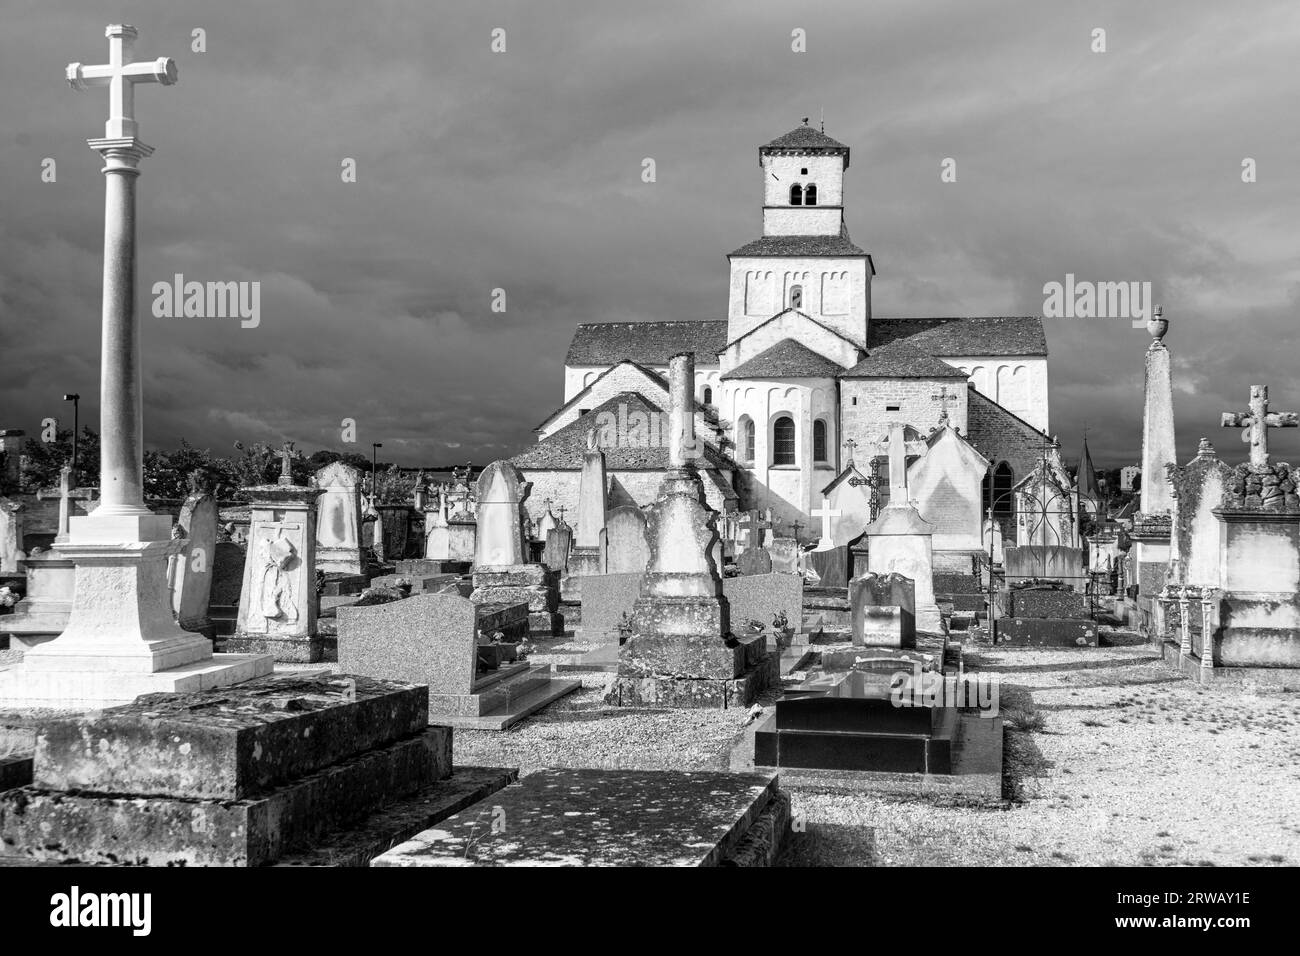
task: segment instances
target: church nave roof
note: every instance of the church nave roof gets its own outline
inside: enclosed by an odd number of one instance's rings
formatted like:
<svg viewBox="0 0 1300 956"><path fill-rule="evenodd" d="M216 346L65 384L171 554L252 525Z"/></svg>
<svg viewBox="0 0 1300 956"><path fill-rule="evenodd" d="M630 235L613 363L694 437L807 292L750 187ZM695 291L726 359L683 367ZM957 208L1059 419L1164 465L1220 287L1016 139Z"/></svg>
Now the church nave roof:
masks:
<svg viewBox="0 0 1300 956"><path fill-rule="evenodd" d="M846 370L837 363L793 339L786 338L721 376L722 380L746 379L803 378L835 378Z"/></svg>

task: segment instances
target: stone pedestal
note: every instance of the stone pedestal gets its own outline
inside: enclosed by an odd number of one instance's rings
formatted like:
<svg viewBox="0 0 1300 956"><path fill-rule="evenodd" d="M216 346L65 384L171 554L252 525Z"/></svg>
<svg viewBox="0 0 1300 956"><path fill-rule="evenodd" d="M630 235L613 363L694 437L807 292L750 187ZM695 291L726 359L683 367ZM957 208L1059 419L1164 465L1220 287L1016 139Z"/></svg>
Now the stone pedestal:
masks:
<svg viewBox="0 0 1300 956"><path fill-rule="evenodd" d="M315 589L315 506L321 490L291 485L268 485L246 489L252 494L250 531L235 634L225 643L228 651L270 653L277 661L305 663L321 661L324 643L316 631L318 604Z"/></svg>
<svg viewBox="0 0 1300 956"><path fill-rule="evenodd" d="M19 666L0 674L0 706L92 707L127 702L144 693L197 691L218 687L270 673L271 658L261 655L213 655L211 641L180 628L173 619L167 592L166 561L181 545L171 539L169 516L148 514L104 515L98 511L90 516L71 518L71 541L60 546L59 553L75 563L75 594L68 626L60 636L29 651Z"/></svg>
<svg viewBox="0 0 1300 956"><path fill-rule="evenodd" d="M1158 627L1157 614L1157 599L1167 582L1171 551L1172 518L1167 514L1137 514L1130 535L1134 543L1133 550L1138 589L1137 602L1140 628L1152 640L1161 641L1165 636Z"/></svg>
<svg viewBox="0 0 1300 956"><path fill-rule="evenodd" d="M916 508L906 504L888 505L865 530L868 542L868 567L870 572L880 575L897 574L912 580L914 586L915 624L918 630L937 633L942 629L941 616L934 594L932 556L932 542L933 526L922 518Z"/></svg>

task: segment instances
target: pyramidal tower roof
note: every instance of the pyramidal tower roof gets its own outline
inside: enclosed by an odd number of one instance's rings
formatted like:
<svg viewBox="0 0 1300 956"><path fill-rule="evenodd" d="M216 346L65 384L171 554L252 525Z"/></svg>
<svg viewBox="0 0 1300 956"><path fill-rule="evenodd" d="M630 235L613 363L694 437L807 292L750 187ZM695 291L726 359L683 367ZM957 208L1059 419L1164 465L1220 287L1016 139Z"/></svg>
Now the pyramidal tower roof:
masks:
<svg viewBox="0 0 1300 956"><path fill-rule="evenodd" d="M797 153L836 153L844 155L846 169L849 164L849 147L826 135L823 131L811 127L806 119L802 125L760 147L760 155L778 152Z"/></svg>

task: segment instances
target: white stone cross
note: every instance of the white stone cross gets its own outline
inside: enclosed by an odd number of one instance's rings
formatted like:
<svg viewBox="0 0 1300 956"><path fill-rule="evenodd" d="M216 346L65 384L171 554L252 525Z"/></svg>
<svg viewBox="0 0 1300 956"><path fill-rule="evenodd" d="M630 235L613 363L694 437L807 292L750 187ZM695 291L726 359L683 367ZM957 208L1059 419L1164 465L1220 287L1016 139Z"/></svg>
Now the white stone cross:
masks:
<svg viewBox="0 0 1300 956"><path fill-rule="evenodd" d="M1222 413L1221 427L1245 427L1242 433L1242 440L1250 445L1250 461L1252 465L1267 465L1269 461L1267 428L1300 427L1300 415L1294 412L1280 413L1269 413L1268 386L1251 386L1249 413Z"/></svg>
<svg viewBox="0 0 1300 956"><path fill-rule="evenodd" d="M110 115L105 127L105 137L111 139L136 138L138 128L134 115L134 84L156 82L166 86L176 83L178 72L174 60L164 57L148 62L131 62L134 41L139 33L130 25L118 24L108 26L105 32L110 41L109 64L89 66L78 63L69 63L66 74L69 85L76 90L107 86L110 94Z"/></svg>
<svg viewBox="0 0 1300 956"><path fill-rule="evenodd" d="M813 517L821 517L823 524L822 535L817 547L818 551L828 550L834 546L833 540L831 536L831 519L840 517L843 513L839 508L832 509L829 505L829 499L823 498L823 503L821 507L810 512Z"/></svg>
<svg viewBox="0 0 1300 956"><path fill-rule="evenodd" d="M906 470L906 455L911 454L921 455L929 448L924 440L907 441L905 435L905 425L900 422L892 422L889 427L889 432L878 441L878 447L886 451L889 458L890 502L891 506L908 504Z"/></svg>
<svg viewBox="0 0 1300 956"><path fill-rule="evenodd" d="M69 529L72 482L72 469L70 465L64 465L60 472L60 482L59 486L60 498L57 535L56 540L62 542L68 539Z"/></svg>

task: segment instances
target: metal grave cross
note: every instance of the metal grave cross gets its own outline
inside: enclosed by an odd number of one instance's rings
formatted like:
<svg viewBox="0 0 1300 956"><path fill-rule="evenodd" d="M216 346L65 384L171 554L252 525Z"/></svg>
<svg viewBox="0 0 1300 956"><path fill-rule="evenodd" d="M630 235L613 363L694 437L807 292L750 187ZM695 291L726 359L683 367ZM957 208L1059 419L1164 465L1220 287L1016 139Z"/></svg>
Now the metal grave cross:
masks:
<svg viewBox="0 0 1300 956"><path fill-rule="evenodd" d="M105 34L110 41L109 64L86 66L80 63L70 63L66 70L66 78L73 89L80 91L93 87L108 86L110 97L109 117L105 127L105 137L109 139L136 138L138 128L134 115L134 84L156 82L162 85L172 85L177 81L178 73L175 61L166 57L146 62L132 62L133 47L138 31L130 25L117 24L106 27Z"/></svg>
<svg viewBox="0 0 1300 956"><path fill-rule="evenodd" d="M1267 434L1268 428L1300 427L1300 414L1293 412L1268 412L1268 386L1251 385L1249 413L1222 413L1221 427L1244 427L1241 440L1250 445L1250 464L1255 465L1267 465L1269 461Z"/></svg>

